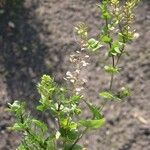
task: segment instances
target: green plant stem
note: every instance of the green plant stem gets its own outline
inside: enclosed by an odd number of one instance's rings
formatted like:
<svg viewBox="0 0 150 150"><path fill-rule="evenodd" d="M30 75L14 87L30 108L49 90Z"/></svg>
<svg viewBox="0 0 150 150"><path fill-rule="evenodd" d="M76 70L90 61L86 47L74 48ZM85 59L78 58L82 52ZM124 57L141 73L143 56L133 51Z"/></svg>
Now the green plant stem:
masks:
<svg viewBox="0 0 150 150"><path fill-rule="evenodd" d="M122 53L118 56L115 66L117 66L122 55L124 51L125 47L125 45L123 45L121 52ZM119 25L119 29L122 35L123 35L123 31L122 28L121 23L117 24ZM124 44L125 44L125 40L124 35L122 38Z"/></svg>
<svg viewBox="0 0 150 150"><path fill-rule="evenodd" d="M109 90L111 91L113 83L114 78L114 74L111 74L111 77Z"/></svg>
<svg viewBox="0 0 150 150"><path fill-rule="evenodd" d="M110 85L109 90L113 89L112 88L114 76L114 74L111 74ZM111 56L112 58L112 64L114 68L115 66L115 59L113 55ZM106 19L105 22L107 29L108 32L108 19ZM109 47L111 50L112 46L112 42L107 43L109 44ZM107 35L110 37L109 31L108 33L107 31Z"/></svg>
<svg viewBox="0 0 150 150"><path fill-rule="evenodd" d="M85 133L86 135L86 133L88 129L89 128L85 128L85 130L83 130L83 131L78 138L77 138L69 149L69 150L73 150L74 147L84 135Z"/></svg>
<svg viewBox="0 0 150 150"><path fill-rule="evenodd" d="M111 74L110 85L109 90L113 89L112 88L114 78L114 74L113 73ZM115 59L113 55L112 58L113 67L115 67Z"/></svg>

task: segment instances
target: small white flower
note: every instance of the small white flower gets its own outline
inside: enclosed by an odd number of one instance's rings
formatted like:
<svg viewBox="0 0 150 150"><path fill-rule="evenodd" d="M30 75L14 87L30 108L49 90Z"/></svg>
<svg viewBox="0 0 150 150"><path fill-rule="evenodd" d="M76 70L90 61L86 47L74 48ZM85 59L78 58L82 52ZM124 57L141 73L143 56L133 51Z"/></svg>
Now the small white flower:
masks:
<svg viewBox="0 0 150 150"><path fill-rule="evenodd" d="M75 79L71 79L70 81L71 83L75 83Z"/></svg>
<svg viewBox="0 0 150 150"><path fill-rule="evenodd" d="M77 93L78 92L82 92L80 91L84 89L83 87L79 87L75 89Z"/></svg>
<svg viewBox="0 0 150 150"><path fill-rule="evenodd" d="M85 55L85 58L89 58L89 55Z"/></svg>
<svg viewBox="0 0 150 150"><path fill-rule="evenodd" d="M138 33L134 33L134 35L133 35L135 39L139 38L140 34Z"/></svg>
<svg viewBox="0 0 150 150"><path fill-rule="evenodd" d="M77 59L76 55L70 55L70 62L71 62L75 63L77 60Z"/></svg>
<svg viewBox="0 0 150 150"><path fill-rule="evenodd" d="M14 28L15 28L15 24L13 22L9 21L8 23L9 27Z"/></svg>
<svg viewBox="0 0 150 150"><path fill-rule="evenodd" d="M64 77L63 79L67 81L67 78Z"/></svg>
<svg viewBox="0 0 150 150"><path fill-rule="evenodd" d="M81 72L79 71L81 70L77 69L76 68L75 73L79 74Z"/></svg>
<svg viewBox="0 0 150 150"><path fill-rule="evenodd" d="M71 72L69 71L67 71L66 74L67 76L72 78L73 76Z"/></svg>
<svg viewBox="0 0 150 150"><path fill-rule="evenodd" d="M87 80L86 79L82 79L83 84L84 83L87 83Z"/></svg>
<svg viewBox="0 0 150 150"><path fill-rule="evenodd" d="M80 51L76 51L76 53L80 54Z"/></svg>
<svg viewBox="0 0 150 150"><path fill-rule="evenodd" d="M84 61L81 61L83 67L85 67L90 63L87 63L87 62L83 60Z"/></svg>

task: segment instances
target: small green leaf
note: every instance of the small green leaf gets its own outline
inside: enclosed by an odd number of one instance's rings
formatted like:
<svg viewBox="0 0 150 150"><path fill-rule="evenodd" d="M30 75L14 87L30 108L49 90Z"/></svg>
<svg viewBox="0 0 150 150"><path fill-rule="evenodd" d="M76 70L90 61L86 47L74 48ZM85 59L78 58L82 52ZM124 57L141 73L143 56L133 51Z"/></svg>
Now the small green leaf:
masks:
<svg viewBox="0 0 150 150"><path fill-rule="evenodd" d="M46 110L48 108L43 105L40 105L36 107L37 110L42 111Z"/></svg>
<svg viewBox="0 0 150 150"><path fill-rule="evenodd" d="M103 91L105 92L101 92L99 95L104 98L107 99L112 100L114 97L112 93L111 92Z"/></svg>
<svg viewBox="0 0 150 150"><path fill-rule="evenodd" d="M92 51L94 52L100 48L102 47L102 46L99 41L98 41L93 38L92 38L88 40L87 44L87 48Z"/></svg>
<svg viewBox="0 0 150 150"><path fill-rule="evenodd" d="M119 73L119 68L118 67L114 67L111 65L106 65L104 68L107 73L109 73L114 74Z"/></svg>
<svg viewBox="0 0 150 150"><path fill-rule="evenodd" d="M99 96L103 97L105 99L109 100L113 100L120 101L121 99L112 93L107 91L105 91L100 93L99 92Z"/></svg>
<svg viewBox="0 0 150 150"><path fill-rule="evenodd" d="M122 99L123 98L128 97L130 95L130 91L129 88L124 87L123 86L119 92L118 92L117 96Z"/></svg>
<svg viewBox="0 0 150 150"><path fill-rule="evenodd" d="M42 122L38 120L34 119L32 119L32 122L42 130L44 131L42 132L46 132L48 129L48 127Z"/></svg>
<svg viewBox="0 0 150 150"><path fill-rule="evenodd" d="M80 124L85 127L90 129L94 129L99 128L105 123L105 119L103 118L101 119L87 120L83 120L79 121Z"/></svg>
<svg viewBox="0 0 150 150"><path fill-rule="evenodd" d="M74 96L70 97L70 102L74 102L74 103L78 102L81 98L81 96L79 95L72 95Z"/></svg>
<svg viewBox="0 0 150 150"><path fill-rule="evenodd" d="M101 41L105 43L109 43L112 42L112 38L110 38L110 37L106 35L102 35L100 39L101 39Z"/></svg>
<svg viewBox="0 0 150 150"><path fill-rule="evenodd" d="M101 113L99 108L98 108L94 105L85 101L85 102L89 108L93 115L93 119L99 119L103 118L103 117Z"/></svg>
<svg viewBox="0 0 150 150"><path fill-rule="evenodd" d="M113 42L112 44L112 48L110 50L110 54L114 55L115 56L119 54L121 54L120 48L122 45L122 43L120 42Z"/></svg>
<svg viewBox="0 0 150 150"><path fill-rule="evenodd" d="M51 136L47 138L44 142L44 143L46 146L46 150L56 150L55 145L55 138L57 138L53 135L51 135Z"/></svg>
<svg viewBox="0 0 150 150"><path fill-rule="evenodd" d="M23 123L15 123L13 126L8 128L10 130L18 131L22 131L26 129L27 127L25 123L21 124Z"/></svg>
<svg viewBox="0 0 150 150"><path fill-rule="evenodd" d="M73 122L72 121L69 125L70 130L76 130L77 128L77 123Z"/></svg>

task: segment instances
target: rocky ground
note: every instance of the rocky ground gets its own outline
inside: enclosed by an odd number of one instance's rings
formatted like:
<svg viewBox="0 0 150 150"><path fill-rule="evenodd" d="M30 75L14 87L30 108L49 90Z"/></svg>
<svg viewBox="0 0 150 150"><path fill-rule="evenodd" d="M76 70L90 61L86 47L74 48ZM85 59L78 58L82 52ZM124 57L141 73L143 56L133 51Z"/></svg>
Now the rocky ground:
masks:
<svg viewBox="0 0 150 150"><path fill-rule="evenodd" d="M14 10L10 8L6 11L6 15L1 15L0 18L0 114L0 150L14 150L19 141L20 136L16 133L8 132L6 129L14 119L11 115L5 112L6 104L15 100L26 100L31 111L35 114L33 109L37 102L38 95L36 89L36 84L43 73L47 73L54 76L58 83L62 83L62 79L65 73L69 68L68 56L78 48L73 35L73 28L78 22L83 21L88 25L91 36L95 36L102 23L100 17L99 11L96 6L98 0L25 0L22 7ZM109 103L105 106L104 111L107 122L105 126L98 131L88 134L81 142L85 144L88 150L150 150L150 83L150 43L149 39L150 35L150 1L142 1L136 11L136 20L134 25L140 35L138 39L130 45L128 45L128 48L130 55L125 57L120 65L122 72L118 79L119 83L116 84L116 88L126 82L132 90L132 95L127 101L120 103ZM83 71L83 75L87 75L88 80L87 91L88 91L86 96L91 100L98 104L102 102L97 96L99 91L108 86L109 76L105 75L102 69L102 58L97 56L92 56L90 62L88 69Z"/></svg>

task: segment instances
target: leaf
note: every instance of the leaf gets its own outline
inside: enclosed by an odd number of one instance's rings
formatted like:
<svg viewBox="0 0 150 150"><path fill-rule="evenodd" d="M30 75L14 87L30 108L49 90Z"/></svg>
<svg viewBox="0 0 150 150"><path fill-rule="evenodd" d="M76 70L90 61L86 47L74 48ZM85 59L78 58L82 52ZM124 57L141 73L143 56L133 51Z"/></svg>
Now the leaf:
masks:
<svg viewBox="0 0 150 150"><path fill-rule="evenodd" d="M110 13L108 12L103 12L102 14L102 18L105 19L110 19L111 17Z"/></svg>
<svg viewBox="0 0 150 150"><path fill-rule="evenodd" d="M26 129L27 125L26 127L26 124L19 123L15 123L13 126L8 128L10 130L18 131L22 131Z"/></svg>
<svg viewBox="0 0 150 150"><path fill-rule="evenodd" d="M46 110L48 108L43 105L40 105L36 107L37 110L42 111Z"/></svg>
<svg viewBox="0 0 150 150"><path fill-rule="evenodd" d="M85 102L89 108L93 115L93 119L99 119L103 118L102 113L101 115L100 109L95 106L92 104L85 101Z"/></svg>
<svg viewBox="0 0 150 150"><path fill-rule="evenodd" d="M74 140L78 137L78 133L77 130L71 130L68 128L60 128L61 137L65 138L67 140Z"/></svg>
<svg viewBox="0 0 150 150"><path fill-rule="evenodd" d="M101 92L99 95L104 98L107 99L112 100L114 97L112 93L111 92L103 91L105 92Z"/></svg>
<svg viewBox="0 0 150 150"><path fill-rule="evenodd" d="M110 38L110 37L106 35L102 35L101 37L101 41L105 43L109 43L112 42L112 38Z"/></svg>
<svg viewBox="0 0 150 150"><path fill-rule="evenodd" d="M105 71L108 73L114 74L119 73L119 68L118 67L114 67L111 65L108 65L104 66Z"/></svg>
<svg viewBox="0 0 150 150"><path fill-rule="evenodd" d="M129 88L124 87L123 86L117 94L117 97L121 99L129 96L130 95L130 91Z"/></svg>
<svg viewBox="0 0 150 150"><path fill-rule="evenodd" d="M77 128L77 123L73 122L72 121L69 125L70 130L76 130Z"/></svg>
<svg viewBox="0 0 150 150"><path fill-rule="evenodd" d="M92 51L94 52L100 48L102 47L102 46L99 41L98 41L93 38L92 38L88 40L87 44L87 48Z"/></svg>
<svg viewBox="0 0 150 150"><path fill-rule="evenodd" d="M105 123L105 119L103 118L101 119L87 120L82 120L78 122L83 126L87 127L85 128L94 129L99 128Z"/></svg>
<svg viewBox="0 0 150 150"><path fill-rule="evenodd" d="M38 120L34 119L32 119L32 122L42 130L44 131L42 132L46 132L48 129L48 127L42 122Z"/></svg>
<svg viewBox="0 0 150 150"><path fill-rule="evenodd" d="M112 48L110 50L110 54L114 55L115 56L119 54L121 54L120 48L122 45L122 43L120 42L113 42L112 44Z"/></svg>
<svg viewBox="0 0 150 150"><path fill-rule="evenodd" d="M19 115L23 113L24 113L25 109L24 111L25 107L25 103L22 103L18 101L14 101L13 104L8 103L8 107L9 107L7 110L14 113Z"/></svg>
<svg viewBox="0 0 150 150"><path fill-rule="evenodd" d="M41 81L37 86L38 91L42 98L43 100L43 98L48 99L50 99L51 98L53 93L54 93L56 86L53 78L52 78L48 75L43 75L41 79Z"/></svg>
<svg viewBox="0 0 150 150"><path fill-rule="evenodd" d="M57 138L53 135L51 135L51 136L47 138L44 142L44 143L46 146L46 150L56 150L55 145L55 138Z"/></svg>
<svg viewBox="0 0 150 150"><path fill-rule="evenodd" d="M81 96L79 95L72 95L74 96L70 97L70 102L74 102L74 103L78 102L81 98Z"/></svg>
<svg viewBox="0 0 150 150"><path fill-rule="evenodd" d="M114 95L110 92L106 91L99 93L99 96L103 97L104 99L111 100L115 100L119 101L122 100L118 97Z"/></svg>

